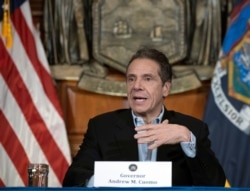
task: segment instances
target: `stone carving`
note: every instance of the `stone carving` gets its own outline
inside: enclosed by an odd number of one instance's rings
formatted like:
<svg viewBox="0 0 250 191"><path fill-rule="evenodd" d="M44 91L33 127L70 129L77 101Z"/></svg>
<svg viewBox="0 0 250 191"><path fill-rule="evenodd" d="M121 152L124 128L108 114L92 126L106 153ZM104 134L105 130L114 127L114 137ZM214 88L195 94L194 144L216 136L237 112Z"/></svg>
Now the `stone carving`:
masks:
<svg viewBox="0 0 250 191"><path fill-rule="evenodd" d="M221 12L226 6L224 1L190 0L91 0L75 0L71 1L63 0L45 0L45 6L45 45L51 65L55 65L52 70L58 79L75 79L79 80L79 87L91 91L104 94L124 96L124 82L107 80L108 68L114 69L124 73L128 60L137 49L142 46L150 46L158 49L165 53L173 66L174 74L173 84L179 84L173 88L172 93L178 93L194 89L201 86L201 81L206 80L211 78L214 66L217 60L221 44L222 28ZM67 65L77 72L68 69ZM57 65L64 65L63 68Z"/></svg>
<svg viewBox="0 0 250 191"><path fill-rule="evenodd" d="M158 49L164 52L168 57L171 63L178 62L186 57L187 46L185 42L186 38L185 17L185 13L186 5L184 0L170 0L166 1L162 0L155 1L149 0L125 0L121 1L113 0L95 0L93 3L93 54L95 59L102 63L104 63L124 73L128 60L137 49L141 46L150 46Z"/></svg>
<svg viewBox="0 0 250 191"><path fill-rule="evenodd" d="M44 39L45 48L47 52L47 56L51 65L55 65L59 64L64 65L73 65L86 63L89 59L89 49L87 45L87 41L84 22L85 20L85 14L83 0L45 0L44 17L45 41Z"/></svg>

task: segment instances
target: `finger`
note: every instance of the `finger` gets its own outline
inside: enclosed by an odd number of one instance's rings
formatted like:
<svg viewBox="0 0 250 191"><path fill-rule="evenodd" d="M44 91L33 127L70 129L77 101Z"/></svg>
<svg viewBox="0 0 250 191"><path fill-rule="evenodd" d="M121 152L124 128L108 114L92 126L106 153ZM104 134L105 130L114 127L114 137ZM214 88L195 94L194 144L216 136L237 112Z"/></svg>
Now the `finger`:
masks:
<svg viewBox="0 0 250 191"><path fill-rule="evenodd" d="M138 139L143 137L144 135L141 133L136 133L134 136L135 139Z"/></svg>
<svg viewBox="0 0 250 191"><path fill-rule="evenodd" d="M149 144L148 149L150 149L151 150L156 148L160 146L161 145L159 141L156 140L151 143L153 144Z"/></svg>
<svg viewBox="0 0 250 191"><path fill-rule="evenodd" d="M138 132L141 131L143 131L147 130L147 126L143 125L144 126L138 126L134 129Z"/></svg>
<svg viewBox="0 0 250 191"><path fill-rule="evenodd" d="M156 128L154 127L158 125L156 124L145 124L147 125L138 126L134 129L137 131L144 131L148 130Z"/></svg>
<svg viewBox="0 0 250 191"><path fill-rule="evenodd" d="M169 122L169 120L167 119L165 120L161 123L168 124Z"/></svg>
<svg viewBox="0 0 250 191"><path fill-rule="evenodd" d="M144 138L138 138L137 141L140 145L141 144L147 143L147 144L152 142L150 138L146 137L142 137Z"/></svg>
<svg viewBox="0 0 250 191"><path fill-rule="evenodd" d="M141 131L139 132L137 132L134 136L135 139L139 139L146 138L150 141L153 141L154 140L152 136L150 136L150 134L146 131L142 131L144 132Z"/></svg>
<svg viewBox="0 0 250 191"><path fill-rule="evenodd" d="M139 131L137 131L137 132L134 136L134 138L138 139L148 137L148 132L145 130L141 131L143 130Z"/></svg>

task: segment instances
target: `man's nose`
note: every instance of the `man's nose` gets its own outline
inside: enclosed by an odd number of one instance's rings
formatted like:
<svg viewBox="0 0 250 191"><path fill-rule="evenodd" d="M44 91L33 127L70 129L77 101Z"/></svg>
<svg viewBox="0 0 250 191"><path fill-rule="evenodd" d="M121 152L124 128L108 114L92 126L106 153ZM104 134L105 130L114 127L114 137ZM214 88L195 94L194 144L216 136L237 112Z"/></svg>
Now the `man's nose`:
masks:
<svg viewBox="0 0 250 191"><path fill-rule="evenodd" d="M135 89L141 89L142 85L141 80L137 79L138 80L135 80L133 87Z"/></svg>

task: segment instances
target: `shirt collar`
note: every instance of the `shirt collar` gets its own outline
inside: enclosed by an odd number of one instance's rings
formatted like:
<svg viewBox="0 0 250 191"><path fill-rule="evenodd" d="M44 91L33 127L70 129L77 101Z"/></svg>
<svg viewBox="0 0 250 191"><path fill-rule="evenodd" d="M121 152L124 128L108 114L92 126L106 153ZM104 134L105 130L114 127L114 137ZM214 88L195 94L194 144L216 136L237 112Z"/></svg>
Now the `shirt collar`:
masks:
<svg viewBox="0 0 250 191"><path fill-rule="evenodd" d="M132 115L134 120L134 125L137 126L144 125L145 123L142 117L136 116L134 112L131 110L132 111ZM158 116L158 117L155 118L152 122L152 124L157 124L161 122L163 117L164 111L164 106L162 106L162 108L161 112Z"/></svg>

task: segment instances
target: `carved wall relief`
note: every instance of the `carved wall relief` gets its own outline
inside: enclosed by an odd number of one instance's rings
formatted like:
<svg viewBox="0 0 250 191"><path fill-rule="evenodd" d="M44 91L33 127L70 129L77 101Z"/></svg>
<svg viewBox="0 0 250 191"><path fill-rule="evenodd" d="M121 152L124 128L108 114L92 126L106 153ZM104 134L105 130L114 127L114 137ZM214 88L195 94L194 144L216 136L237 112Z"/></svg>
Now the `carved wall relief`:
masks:
<svg viewBox="0 0 250 191"><path fill-rule="evenodd" d="M150 46L158 49L164 52L168 56L170 63L175 63L185 58L187 46L185 42L186 40L186 29L185 22L186 24L185 11L187 6L183 0L170 0L166 1L162 0L153 1L149 0L127 0L123 1L111 0L93 1L93 39L94 57L99 61L107 64L123 72L124 72L128 61L140 46Z"/></svg>
<svg viewBox="0 0 250 191"><path fill-rule="evenodd" d="M104 94L121 96L125 96L125 82L107 80L108 68L112 68L122 73L124 73L128 61L132 55L140 46L150 46L158 49L165 53L173 66L174 76L172 89L171 93L178 93L194 89L201 86L201 81L210 79L220 50L222 31L221 29L222 25L221 14L224 1L190 0L92 0L74 0L70 1L62 0L54 0L54 5L49 7L56 9L56 12L50 11L50 13L54 13L54 26L59 25L53 29L52 23L48 28L46 35L51 37L51 31L60 35L53 37L54 46L47 51L52 54L56 52L61 54L61 57L57 55L57 57L64 60L63 62L57 61L52 69L56 78L70 78L73 73L78 76L73 76L79 81L78 86L83 89ZM79 72L71 72L65 65L75 68ZM66 58L69 54L68 58L75 58L71 55L76 55L79 59L75 61ZM75 45L77 41L79 46L74 46L75 52L69 44ZM64 65L64 67L58 67L58 65ZM57 48L59 43L61 48Z"/></svg>

